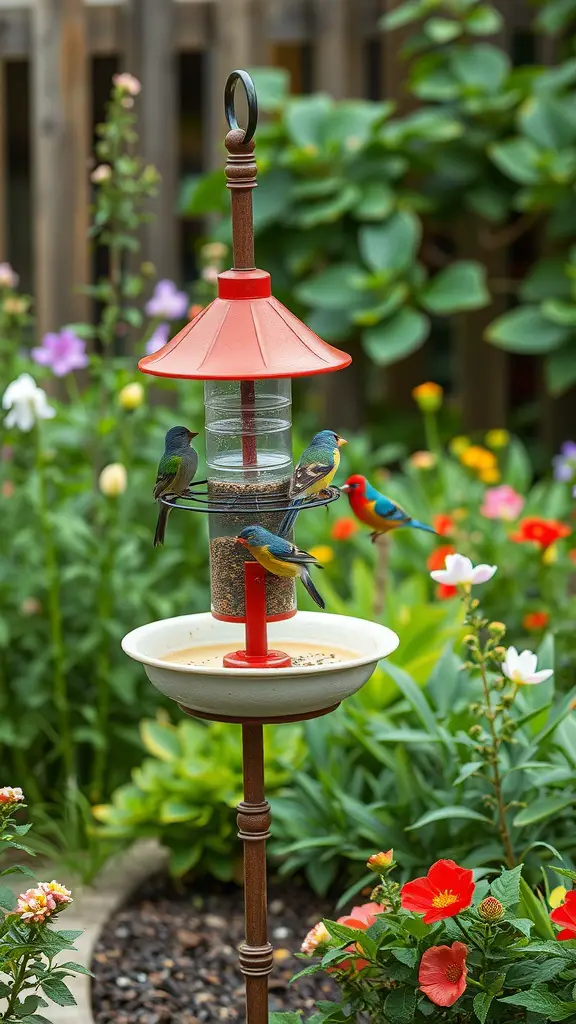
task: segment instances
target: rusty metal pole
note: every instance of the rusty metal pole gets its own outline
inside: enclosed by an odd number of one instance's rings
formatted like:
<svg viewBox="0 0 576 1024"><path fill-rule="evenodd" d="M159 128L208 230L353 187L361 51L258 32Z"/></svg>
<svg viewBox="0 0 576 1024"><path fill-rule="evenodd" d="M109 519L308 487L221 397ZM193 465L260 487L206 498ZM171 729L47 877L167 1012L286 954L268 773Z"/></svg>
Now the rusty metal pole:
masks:
<svg viewBox="0 0 576 1024"><path fill-rule="evenodd" d="M240 946L239 955L240 967L245 977L246 993L247 1024L268 1024L268 977L273 967L273 948L268 940L267 925L266 842L270 835L270 807L264 796L264 764L263 727L261 723L242 725L244 799L238 806L238 836L244 845L245 942Z"/></svg>

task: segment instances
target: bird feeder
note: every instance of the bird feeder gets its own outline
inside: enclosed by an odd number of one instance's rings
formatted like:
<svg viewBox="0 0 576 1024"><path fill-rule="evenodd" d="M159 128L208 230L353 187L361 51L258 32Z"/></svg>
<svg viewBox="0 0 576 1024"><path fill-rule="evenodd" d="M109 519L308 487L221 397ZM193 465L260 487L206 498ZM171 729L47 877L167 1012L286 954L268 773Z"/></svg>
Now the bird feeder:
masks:
<svg viewBox="0 0 576 1024"><path fill-rule="evenodd" d="M253 81L245 71L234 71L225 86L225 108L228 121L226 183L231 193L234 268L218 275L218 296L163 348L138 363L143 372L162 377L204 381L207 480L193 483L183 499L162 499L179 510L208 513L210 544L211 612L168 619L137 628L122 641L126 654L143 663L151 682L191 716L243 724L244 798L238 813L239 837L244 841L246 940L238 956L246 979L248 1024L267 1024L267 978L273 962L266 924L265 842L269 835L269 806L264 798L263 724L298 720L324 715L367 682L378 660L396 648L399 638L382 625L344 616L297 612L294 580L269 575L235 539L243 527L258 524L275 533L290 505L289 490L292 471L291 380L341 370L352 361L349 355L325 343L272 295L270 274L255 267L251 191L257 186L253 136L257 121L257 104ZM243 82L248 102L248 127L241 130L235 117L234 92L238 81ZM302 504L302 510L336 500L340 492L334 487ZM306 646L325 649L326 658L295 657Z"/></svg>

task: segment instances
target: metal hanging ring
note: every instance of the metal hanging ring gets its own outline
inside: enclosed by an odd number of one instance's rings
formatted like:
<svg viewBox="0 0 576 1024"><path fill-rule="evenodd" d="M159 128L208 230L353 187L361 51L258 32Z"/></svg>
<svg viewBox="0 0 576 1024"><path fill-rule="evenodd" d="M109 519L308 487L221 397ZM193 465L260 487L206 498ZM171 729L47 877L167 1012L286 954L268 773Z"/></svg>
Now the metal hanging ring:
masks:
<svg viewBox="0 0 576 1024"><path fill-rule="evenodd" d="M248 124L245 130L243 144L249 143L253 137L258 123L258 105L255 85L250 75L245 70L235 70L229 76L226 83L224 97L226 119L230 130L241 130L237 120L234 102L235 87L239 79L242 83L246 94L248 108Z"/></svg>

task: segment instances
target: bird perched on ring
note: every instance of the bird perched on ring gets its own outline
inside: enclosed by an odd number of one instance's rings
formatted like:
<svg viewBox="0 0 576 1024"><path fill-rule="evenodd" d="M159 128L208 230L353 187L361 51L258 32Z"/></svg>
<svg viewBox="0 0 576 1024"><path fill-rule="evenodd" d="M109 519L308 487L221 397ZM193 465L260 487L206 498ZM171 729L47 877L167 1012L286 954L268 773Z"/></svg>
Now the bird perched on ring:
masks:
<svg viewBox="0 0 576 1024"><path fill-rule="evenodd" d="M322 569L321 564L313 555L299 548L288 540L273 533L258 525L253 525L243 529L237 537L237 542L245 546L253 556L268 572L281 577L299 578L314 601L320 608L325 609L325 602L317 590L310 576L308 565L315 565Z"/></svg>
<svg viewBox="0 0 576 1024"><path fill-rule="evenodd" d="M159 463L154 491L154 498L159 503L159 511L154 540L154 547L164 544L166 525L171 508L160 501L164 497L178 497L184 494L195 476L198 464L198 454L191 446L191 440L199 435L184 426L174 426L166 433L164 451Z"/></svg>
<svg viewBox="0 0 576 1024"><path fill-rule="evenodd" d="M380 535L404 526L422 530L433 534L437 532L431 527L413 518L398 505L375 489L364 476L356 474L349 477L346 482L340 489L348 495L351 508L358 519L372 528L372 542Z"/></svg>
<svg viewBox="0 0 576 1024"><path fill-rule="evenodd" d="M292 507L286 514L280 526L279 535L286 536L292 528L298 515L298 508L306 497L319 493L329 487L340 465L340 447L348 442L332 430L322 430L314 436L311 442L302 454L292 476L289 493Z"/></svg>

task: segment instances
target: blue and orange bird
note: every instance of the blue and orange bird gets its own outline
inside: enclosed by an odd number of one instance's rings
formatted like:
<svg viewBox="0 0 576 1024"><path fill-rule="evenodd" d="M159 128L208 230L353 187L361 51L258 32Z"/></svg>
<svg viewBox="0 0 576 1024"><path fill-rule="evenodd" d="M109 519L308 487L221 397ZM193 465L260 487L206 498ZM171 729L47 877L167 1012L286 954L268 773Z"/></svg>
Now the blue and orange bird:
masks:
<svg viewBox="0 0 576 1024"><path fill-rule="evenodd" d="M359 520L372 528L372 537L373 541L380 535L401 527L409 527L435 534L436 532L433 528L413 518L398 505L375 489L363 475L356 474L349 477L341 490L347 493L352 511Z"/></svg>
<svg viewBox="0 0 576 1024"><path fill-rule="evenodd" d="M184 494L187 490L196 473L198 464L198 455L189 442L198 435L184 426L175 426L168 430L165 437L165 448L159 463L154 490L154 498L159 504L159 511L154 540L154 548L164 543L166 526L171 507L164 504L159 500L164 497L175 498Z"/></svg>
<svg viewBox="0 0 576 1024"><path fill-rule="evenodd" d="M298 508L307 497L312 496L328 489L340 465L340 447L348 442L332 430L322 430L316 434L301 456L292 476L289 493L292 507L286 514L279 529L280 536L285 536L291 531L298 514Z"/></svg>
<svg viewBox="0 0 576 1024"><path fill-rule="evenodd" d="M275 534L258 525L253 525L243 529L237 537L237 542L245 546L256 560L269 572L280 577L286 577L299 578L314 601L321 609L325 609L325 602L317 590L310 576L308 565L314 565L323 568L314 556L298 547L286 539Z"/></svg>

